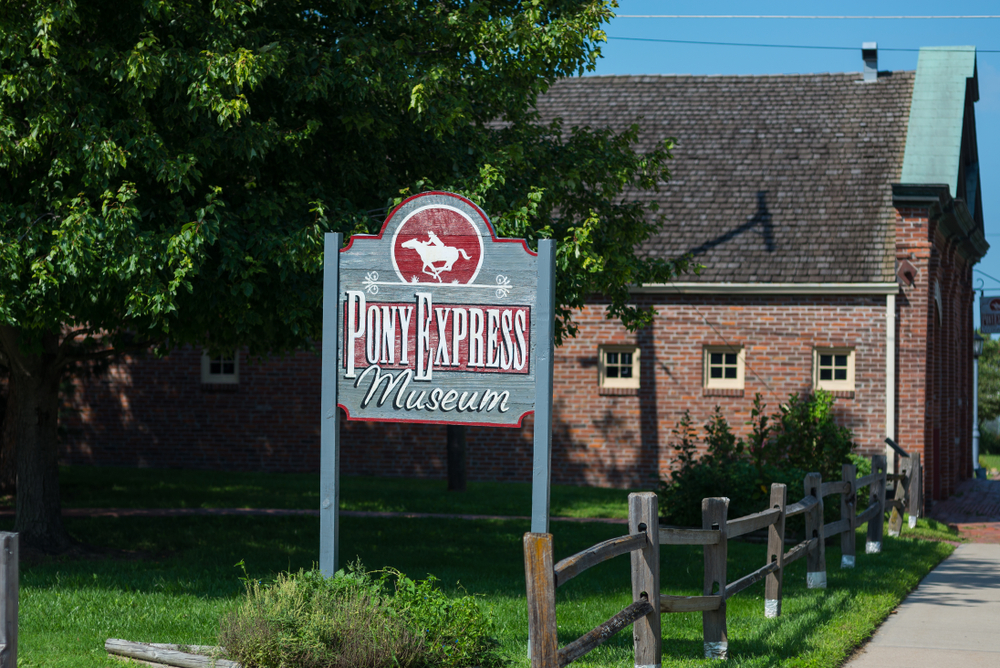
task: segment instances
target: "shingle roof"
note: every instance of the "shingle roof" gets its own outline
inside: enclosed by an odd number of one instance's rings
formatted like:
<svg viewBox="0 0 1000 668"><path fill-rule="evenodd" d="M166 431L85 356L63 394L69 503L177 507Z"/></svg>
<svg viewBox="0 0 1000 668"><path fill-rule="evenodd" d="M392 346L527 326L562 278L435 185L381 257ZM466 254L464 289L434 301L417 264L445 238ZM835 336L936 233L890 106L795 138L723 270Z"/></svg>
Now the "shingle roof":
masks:
<svg viewBox="0 0 1000 668"><path fill-rule="evenodd" d="M670 258L691 251L705 268L700 277L684 276L683 281L730 282L887 282L894 280L894 212L890 185L900 180L914 75L910 72L881 73L877 83L862 84L860 74L749 76L598 76L559 81L537 104L543 118L562 117L567 126L624 128L636 121L641 127L639 150L647 150L666 137L676 138L671 180L656 193L640 193L641 198L658 200L664 227L641 250Z"/></svg>

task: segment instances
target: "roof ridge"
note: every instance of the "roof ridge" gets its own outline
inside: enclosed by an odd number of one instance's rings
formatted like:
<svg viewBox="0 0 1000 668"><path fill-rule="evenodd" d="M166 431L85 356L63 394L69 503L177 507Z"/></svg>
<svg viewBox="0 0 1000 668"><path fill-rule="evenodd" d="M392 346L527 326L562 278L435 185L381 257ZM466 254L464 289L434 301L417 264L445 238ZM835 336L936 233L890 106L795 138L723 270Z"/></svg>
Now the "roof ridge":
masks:
<svg viewBox="0 0 1000 668"><path fill-rule="evenodd" d="M708 78L761 79L794 78L821 77L860 77L864 73L860 71L855 72L833 72L799 73L759 74L700 74L678 73L632 74L588 74L560 79L556 83L571 81L576 81L602 79L626 79L633 80L651 78ZM879 73L884 75L914 74L916 70L886 70Z"/></svg>

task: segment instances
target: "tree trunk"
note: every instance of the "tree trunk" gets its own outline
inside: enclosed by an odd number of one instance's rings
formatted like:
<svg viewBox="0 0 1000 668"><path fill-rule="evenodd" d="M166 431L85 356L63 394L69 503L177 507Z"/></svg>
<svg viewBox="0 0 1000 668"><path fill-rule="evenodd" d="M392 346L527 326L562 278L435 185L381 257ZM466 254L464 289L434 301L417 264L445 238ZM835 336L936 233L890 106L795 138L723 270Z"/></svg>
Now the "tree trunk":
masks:
<svg viewBox="0 0 1000 668"><path fill-rule="evenodd" d="M12 426L15 422L13 415L16 409L15 404L12 400L10 380L8 374L7 394L3 402L3 426L0 435L0 495L14 494L16 487L16 435Z"/></svg>
<svg viewBox="0 0 1000 668"><path fill-rule="evenodd" d="M62 523L58 466L58 419L60 370L57 364L59 337L56 333L42 335L40 347L28 347L24 336L15 328L3 325L0 329L0 342L9 364L9 401L13 409L8 411L4 427L4 440L11 436L17 440L15 445L17 470L15 531L20 534L21 544L51 553L63 552L73 544Z"/></svg>
<svg viewBox="0 0 1000 668"><path fill-rule="evenodd" d="M447 467L448 491L465 491L467 478L466 463L466 427L462 425L447 425Z"/></svg>

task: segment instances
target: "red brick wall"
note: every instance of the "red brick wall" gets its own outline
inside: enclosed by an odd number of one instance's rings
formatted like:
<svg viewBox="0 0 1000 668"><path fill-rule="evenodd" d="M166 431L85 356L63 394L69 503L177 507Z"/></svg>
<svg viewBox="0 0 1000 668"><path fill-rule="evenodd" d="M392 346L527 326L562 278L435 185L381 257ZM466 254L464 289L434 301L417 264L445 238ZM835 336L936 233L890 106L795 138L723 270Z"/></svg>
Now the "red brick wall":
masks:
<svg viewBox="0 0 1000 668"><path fill-rule="evenodd" d="M931 499L944 499L951 495L960 481L969 477L971 471L972 383L972 265L944 235L926 208L914 207L897 210L897 261L907 261L917 270L912 284L903 286L898 301L897 339L898 343L897 440L904 449L921 453L925 469L925 487ZM940 286L940 308L936 295L935 282Z"/></svg>
<svg viewBox="0 0 1000 668"><path fill-rule="evenodd" d="M632 335L604 316L604 305L596 302L576 314L580 334L556 352L553 478L558 483L648 487L671 470L671 431L686 408L700 426L719 404L737 432L746 433L752 396L760 391L771 412L792 393L810 390L813 346L843 346L856 348L856 392L836 399L839 421L851 427L863 454L882 453L885 424L885 297L647 296L636 298L660 311L654 325ZM141 359L114 368L106 377L77 382L75 394L67 399L63 460L69 462L109 465L296 471L319 469L319 359L303 352L287 358L253 362L242 356L239 387L201 385L198 352L185 348L164 359ZM896 437L902 448L923 454L929 498L945 499L970 472L972 291L971 265L931 219L927 207L897 210L896 259L914 265L913 284L903 285L897 298ZM352 423L343 425L342 472L351 474L441 477L445 476L445 428L419 425ZM468 472L472 480L531 480L531 417L520 429L468 428ZM631 342L641 347L641 390L635 396L605 396L597 388L597 346ZM702 390L702 347L729 343L746 347L746 385L742 396L714 396ZM935 281L940 286L941 308L936 305Z"/></svg>
<svg viewBox="0 0 1000 668"><path fill-rule="evenodd" d="M558 483L648 487L671 469L671 431L686 407L698 425L705 422L716 405L721 406L736 431L745 432L753 393L760 391L772 412L791 393L810 390L813 345L856 347L856 393L837 400L836 411L866 452L880 452L884 428L885 301L883 297L673 297L668 301L650 295L639 299L661 312L654 325L632 335L604 316L604 305L595 303L576 315L581 334L561 347L556 355L553 478ZM319 469L319 359L309 353L258 363L241 356L239 387L201 385L198 352L185 348L164 359L142 359L116 368L109 376L79 384L66 416L65 461L109 465L299 471ZM445 428L419 425L352 423L343 425L342 473L442 477L445 471ZM468 464L470 479L531 480L531 418L519 429L468 428ZM601 396L597 384L597 347L601 344L628 342L640 346L642 388L636 396ZM747 370L744 396L705 396L702 387L702 346L727 343L745 345Z"/></svg>

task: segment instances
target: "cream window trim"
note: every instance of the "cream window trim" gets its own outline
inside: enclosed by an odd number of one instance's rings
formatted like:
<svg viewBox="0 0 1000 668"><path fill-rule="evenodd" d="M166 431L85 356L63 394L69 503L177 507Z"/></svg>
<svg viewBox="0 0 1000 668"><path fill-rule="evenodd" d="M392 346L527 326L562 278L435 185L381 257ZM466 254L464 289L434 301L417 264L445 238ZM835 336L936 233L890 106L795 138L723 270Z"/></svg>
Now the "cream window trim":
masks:
<svg viewBox="0 0 1000 668"><path fill-rule="evenodd" d="M239 357L238 353L231 356L221 355L210 357L208 351L203 351L201 359L201 383L206 384L239 384Z"/></svg>
<svg viewBox="0 0 1000 668"><path fill-rule="evenodd" d="M745 383L745 349L740 346L705 346L703 350L703 387L707 389L744 389Z"/></svg>
<svg viewBox="0 0 1000 668"><path fill-rule="evenodd" d="M855 391L855 352L854 348L838 347L819 347L813 349L813 388L828 391Z"/></svg>
<svg viewBox="0 0 1000 668"><path fill-rule="evenodd" d="M600 345L599 350L599 388L619 388L636 389L640 387L640 350L638 346L630 345Z"/></svg>

